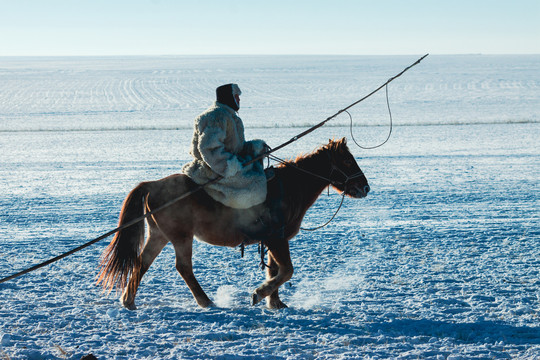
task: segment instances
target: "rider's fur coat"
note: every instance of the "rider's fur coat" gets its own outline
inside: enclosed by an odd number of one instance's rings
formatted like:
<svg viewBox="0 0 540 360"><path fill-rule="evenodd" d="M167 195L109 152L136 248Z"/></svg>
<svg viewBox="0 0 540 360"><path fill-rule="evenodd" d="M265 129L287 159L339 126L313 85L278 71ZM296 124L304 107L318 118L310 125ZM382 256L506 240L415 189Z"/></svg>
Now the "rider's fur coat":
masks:
<svg viewBox="0 0 540 360"><path fill-rule="evenodd" d="M245 141L243 123L234 110L226 105L216 102L213 106L200 115L195 121L191 150L194 160L183 167L182 171L198 184L204 184L220 176L224 177L216 183L206 185L204 188L211 197L227 206L235 208L248 208L264 202L267 190L266 179L261 162L256 162L245 167L241 164L264 152L266 144L261 140Z"/></svg>

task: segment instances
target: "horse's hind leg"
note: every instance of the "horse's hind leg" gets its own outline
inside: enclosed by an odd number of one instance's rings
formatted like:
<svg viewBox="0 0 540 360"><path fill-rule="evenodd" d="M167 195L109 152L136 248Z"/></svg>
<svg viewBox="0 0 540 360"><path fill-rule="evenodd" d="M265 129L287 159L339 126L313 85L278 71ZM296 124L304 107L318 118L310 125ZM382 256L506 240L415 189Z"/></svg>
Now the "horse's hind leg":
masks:
<svg viewBox="0 0 540 360"><path fill-rule="evenodd" d="M147 241L141 253L141 267L139 271L131 275L129 282L121 297L121 302L127 309L134 310L136 309L135 300L136 293L143 276L155 259L163 249L168 242L166 238L149 218L149 233Z"/></svg>
<svg viewBox="0 0 540 360"><path fill-rule="evenodd" d="M274 306L279 308L285 305L279 300L278 291L279 286L280 286L291 278L293 273L293 266L290 258L289 245L287 239L272 246L269 250L269 254L273 259L270 263L271 267L267 273L267 279L252 295L252 305L256 304L269 295L270 297L268 301L270 307Z"/></svg>
<svg viewBox="0 0 540 360"><path fill-rule="evenodd" d="M194 275L192 265L192 247L193 239L186 237L177 242L173 242L176 255L176 268L191 291L199 306L204 308L214 306L213 302L208 297L198 282Z"/></svg>

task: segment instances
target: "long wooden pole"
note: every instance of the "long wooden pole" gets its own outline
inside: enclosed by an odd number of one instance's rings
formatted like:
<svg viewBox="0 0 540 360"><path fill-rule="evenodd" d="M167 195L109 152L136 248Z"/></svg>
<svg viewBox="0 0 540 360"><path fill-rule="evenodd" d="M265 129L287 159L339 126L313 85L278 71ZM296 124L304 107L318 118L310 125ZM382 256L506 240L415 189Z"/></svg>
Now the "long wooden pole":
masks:
<svg viewBox="0 0 540 360"><path fill-rule="evenodd" d="M48 265L75 253L100 241L115 233L135 224L183 199L200 190L206 186L217 182L224 177L220 176L219 177L198 186L192 190L178 197L173 199L138 218L122 225L84 244L65 253L12 275L4 278L0 280L0 284L8 281L38 269ZM317 124L303 132L295 136L286 142L269 150L248 162L242 165L246 166L262 159L272 153L286 146L319 128L337 116L370 97L411 68L421 62L421 61L430 54L426 54L398 74L392 77L379 87L367 95Z"/></svg>

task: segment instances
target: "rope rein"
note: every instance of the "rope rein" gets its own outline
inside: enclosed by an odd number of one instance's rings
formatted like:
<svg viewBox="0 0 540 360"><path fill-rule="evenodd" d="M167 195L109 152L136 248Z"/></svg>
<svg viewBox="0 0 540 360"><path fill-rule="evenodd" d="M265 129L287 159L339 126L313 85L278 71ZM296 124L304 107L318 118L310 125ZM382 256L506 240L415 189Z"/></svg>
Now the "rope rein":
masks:
<svg viewBox="0 0 540 360"><path fill-rule="evenodd" d="M301 230L306 231L315 231L320 229L326 226L332 222L337 215L341 208L343 204L345 196L346 195L344 191L342 194L342 197L339 205L337 209L331 218L325 223L321 225L317 226L313 228L308 228L300 227Z"/></svg>
<svg viewBox="0 0 540 360"><path fill-rule="evenodd" d="M328 178L307 170L301 168L290 162L284 160L272 155L267 156L275 161L287 166L291 167L315 177L319 178L325 181L327 181L332 185L342 184L345 185L348 181L356 178L363 175L362 172L359 172L349 176L331 162L330 176ZM340 204L335 212L331 218L325 223L319 226L312 228L306 228L300 227L301 230L306 231L314 231L322 228L328 225L336 216L340 210L343 204L346 193L343 190ZM345 178L345 181L341 182L338 182L331 179L331 175L335 170L339 171Z"/></svg>
<svg viewBox="0 0 540 360"><path fill-rule="evenodd" d="M311 171L299 167L295 164L272 155L267 155L268 161L271 159L282 164L323 180L331 185L337 185L341 184L346 187L347 182L364 174L360 171L352 175L348 175L333 163L332 162L330 154L328 154L330 165L330 172L329 177L325 177ZM337 209L331 218L325 223L319 226L312 228L306 228L300 227L301 230L306 231L315 231L328 225L337 215L343 204L346 193L345 188L341 195L342 195L341 201ZM268 251L263 239L258 242L258 252L260 255L260 264L261 271L268 267L265 260L265 256ZM344 176L345 180L342 182L332 180L332 173L337 170ZM244 241L239 245L240 249L240 253L242 258L244 257L245 243ZM283 226L280 230L283 231Z"/></svg>

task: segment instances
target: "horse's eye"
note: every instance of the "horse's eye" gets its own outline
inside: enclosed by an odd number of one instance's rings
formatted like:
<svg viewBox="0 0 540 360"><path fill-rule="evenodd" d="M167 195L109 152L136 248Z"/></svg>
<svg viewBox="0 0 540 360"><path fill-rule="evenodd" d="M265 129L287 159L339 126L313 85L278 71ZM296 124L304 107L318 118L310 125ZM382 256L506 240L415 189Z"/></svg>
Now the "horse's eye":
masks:
<svg viewBox="0 0 540 360"><path fill-rule="evenodd" d="M353 163L352 160L346 159L348 160L344 160L344 165L348 167L351 167Z"/></svg>

